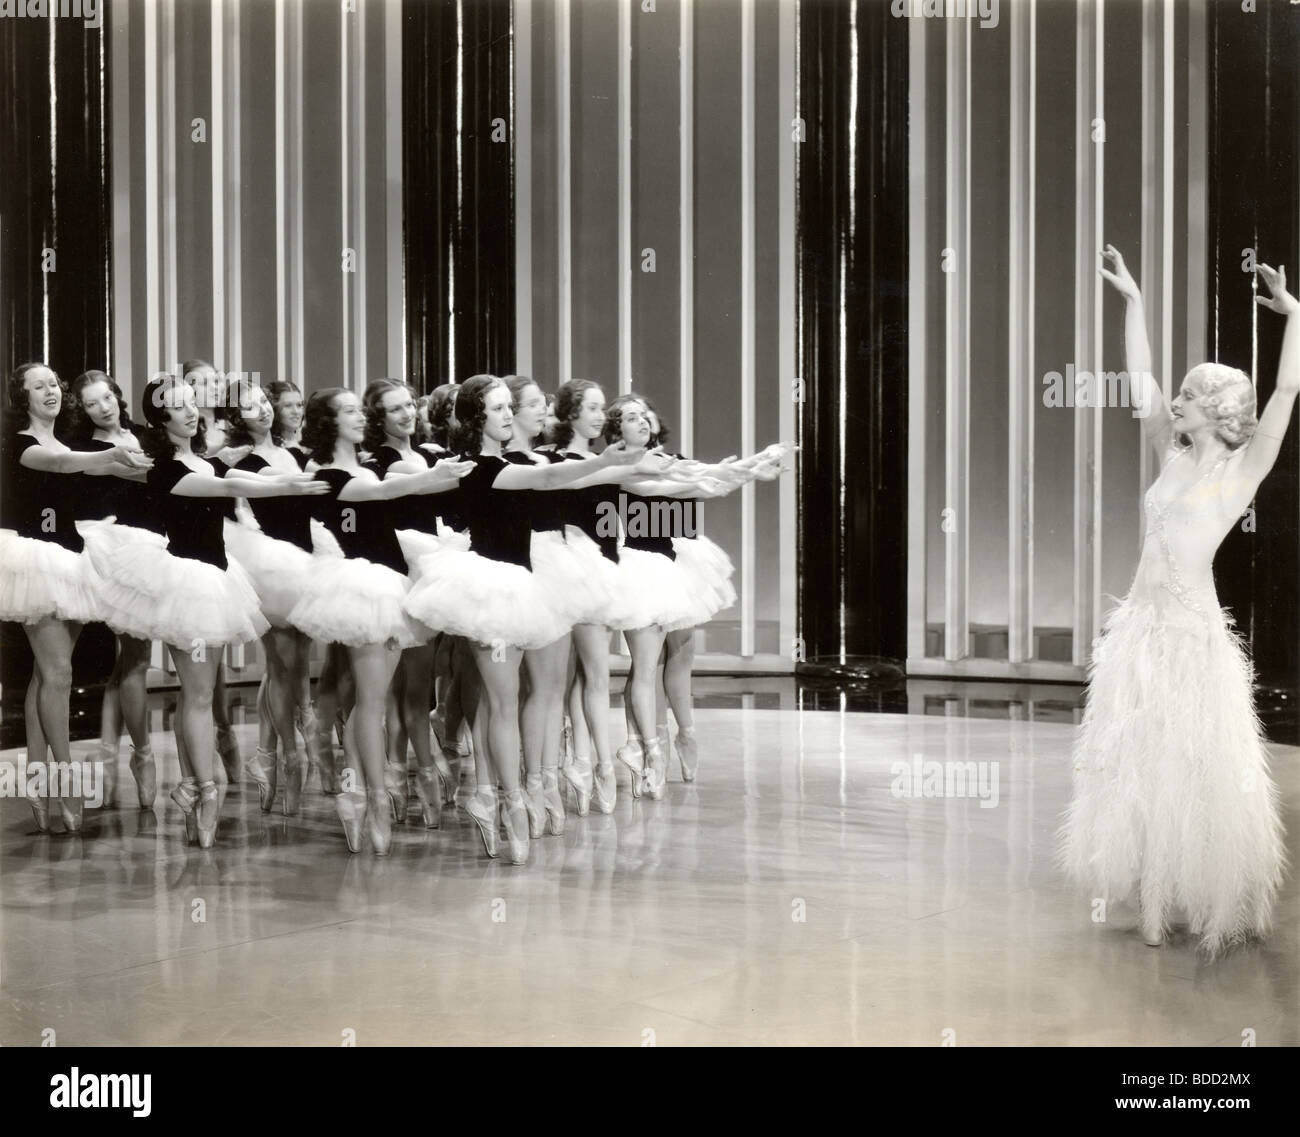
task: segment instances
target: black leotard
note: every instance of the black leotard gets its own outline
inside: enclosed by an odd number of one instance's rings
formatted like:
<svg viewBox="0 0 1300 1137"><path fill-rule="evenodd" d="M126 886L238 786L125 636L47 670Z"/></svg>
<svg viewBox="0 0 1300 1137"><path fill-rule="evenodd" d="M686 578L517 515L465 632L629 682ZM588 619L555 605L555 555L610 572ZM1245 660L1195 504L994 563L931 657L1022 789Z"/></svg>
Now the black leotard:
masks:
<svg viewBox="0 0 1300 1137"><path fill-rule="evenodd" d="M520 495L519 506L528 510L531 532L557 531L563 534L566 514L570 507L564 496L570 491L560 489L545 491L527 491L527 498ZM506 461L516 465L529 466L538 465L524 451L509 451L504 454ZM553 452L534 451L548 464L555 464L564 460Z"/></svg>
<svg viewBox="0 0 1300 1137"><path fill-rule="evenodd" d="M500 472L510 464L500 455L480 454L472 458L475 468L460 481L461 507L470 532L471 551L488 559L515 564L530 570L531 516L530 503L521 499L535 495L535 490L512 491L493 489L492 484Z"/></svg>
<svg viewBox="0 0 1300 1137"><path fill-rule="evenodd" d="M316 471L313 477L330 485L330 492L312 499L314 514L335 536L346 557L369 560L405 575L408 569L393 527L387 501L345 501L338 498L341 491L354 476L351 472L337 468L324 468Z"/></svg>
<svg viewBox="0 0 1300 1137"><path fill-rule="evenodd" d="M598 545L602 554L611 561L618 562L618 526L616 521L620 488L617 484L599 484L586 487L560 491L557 501L557 507L566 523L580 528ZM543 449L538 452L549 456L554 453L561 460L588 461L583 456L574 452Z"/></svg>
<svg viewBox="0 0 1300 1137"><path fill-rule="evenodd" d="M310 526L311 514L307 499L285 495L265 498L248 498L249 506L264 534L269 537L288 542L305 551L312 552L312 546ZM237 464L236 469L255 473L270 468L270 463L260 455L250 454Z"/></svg>
<svg viewBox="0 0 1300 1137"><path fill-rule="evenodd" d="M4 443L3 494L0 498L0 527L11 529L25 537L53 542L75 552L83 550L83 543L74 522L83 516L79 511L86 495L85 483L92 478L80 473L50 473L22 466L21 456L29 447L42 445L33 435L18 433L9 436Z"/></svg>
<svg viewBox="0 0 1300 1137"><path fill-rule="evenodd" d="M165 534L165 528L160 508L148 486L147 479L134 480L111 475L87 476L84 481L86 497L80 518L97 520L113 516L119 524ZM114 444L105 440L90 438L76 445L76 449L88 452L100 452L114 448ZM130 430L138 439L141 431L134 427Z"/></svg>
<svg viewBox="0 0 1300 1137"><path fill-rule="evenodd" d="M435 502L444 495L412 494L390 500L386 503L390 518L390 523L394 529L413 529L436 536L439 511ZM383 480L392 466L405 459L399 452L390 446L382 445L365 465L372 470ZM418 447L413 451L431 469L439 459Z"/></svg>
<svg viewBox="0 0 1300 1137"><path fill-rule="evenodd" d="M201 561L225 570L228 566L223 533L226 499L221 497L191 497L172 493L173 488L186 475L198 473L177 458L157 459L147 476L148 487L153 492L168 540L168 550L173 556ZM213 469L213 476L224 477L228 469L218 458L203 458Z"/></svg>

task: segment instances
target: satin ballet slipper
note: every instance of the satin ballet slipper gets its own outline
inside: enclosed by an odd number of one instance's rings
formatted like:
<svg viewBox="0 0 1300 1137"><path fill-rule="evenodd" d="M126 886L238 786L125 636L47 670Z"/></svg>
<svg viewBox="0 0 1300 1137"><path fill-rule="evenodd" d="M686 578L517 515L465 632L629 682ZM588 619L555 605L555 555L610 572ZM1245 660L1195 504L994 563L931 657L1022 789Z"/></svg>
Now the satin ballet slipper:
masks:
<svg viewBox="0 0 1300 1137"><path fill-rule="evenodd" d="M199 799L196 822L198 845L205 850L213 847L219 818L220 803L219 798L219 788L214 781L199 784Z"/></svg>
<svg viewBox="0 0 1300 1137"><path fill-rule="evenodd" d="M387 806L393 795L386 789L368 790L366 829L374 854L378 856L389 855L391 848L393 819Z"/></svg>
<svg viewBox="0 0 1300 1137"><path fill-rule="evenodd" d="M399 824L404 824L409 801L408 778L406 764L389 762L385 766L383 778L384 788L391 806L391 817Z"/></svg>
<svg viewBox="0 0 1300 1137"><path fill-rule="evenodd" d="M614 756L636 775L645 775L645 756L642 740L636 736L630 736L624 746L619 747Z"/></svg>
<svg viewBox="0 0 1300 1137"><path fill-rule="evenodd" d="M584 818L589 812L593 789L593 773L590 761L585 758L574 758L572 762L563 768L564 777L573 789L578 799L577 814Z"/></svg>
<svg viewBox="0 0 1300 1137"><path fill-rule="evenodd" d="M152 809L156 799L157 787L157 777L155 760L150 746L139 748L132 745L129 767L136 783L137 798L140 809Z"/></svg>
<svg viewBox="0 0 1300 1137"><path fill-rule="evenodd" d="M541 774L527 777L524 788L524 802L527 815L529 839L537 839L543 836L546 829L547 813L543 795L543 787Z"/></svg>
<svg viewBox="0 0 1300 1137"><path fill-rule="evenodd" d="M441 784L442 779L436 767L430 766L417 770L415 786L424 826L429 829L439 829L442 804Z"/></svg>
<svg viewBox="0 0 1300 1137"><path fill-rule="evenodd" d="M548 831L554 836L563 836L566 816L559 784L559 769L554 767L545 767L542 771L542 799L547 818Z"/></svg>
<svg viewBox="0 0 1300 1137"><path fill-rule="evenodd" d="M694 782L697 774L699 761L697 740L695 735L694 728L683 728L678 730L675 742L675 748L681 770L682 780L687 783Z"/></svg>
<svg viewBox="0 0 1300 1137"><path fill-rule="evenodd" d="M50 814L47 798L33 793L31 785L28 782L26 798L33 811L34 819L38 833L48 833L50 829Z"/></svg>
<svg viewBox="0 0 1300 1137"><path fill-rule="evenodd" d="M302 793L309 773L309 763L305 754L300 754L295 745L291 750L286 747L282 755L283 773L279 776L284 790L282 801L283 816L295 816L299 811Z"/></svg>
<svg viewBox="0 0 1300 1137"><path fill-rule="evenodd" d="M353 853L358 853L361 848L362 832L367 813L367 793L362 790L341 790L335 797L336 811L342 825L349 850ZM389 808L385 800L383 808L386 814Z"/></svg>
<svg viewBox="0 0 1300 1137"><path fill-rule="evenodd" d="M667 760L659 746L659 741L655 739L649 743L645 751L646 765L646 772L644 789L651 799L657 801L662 799L665 793Z"/></svg>
<svg viewBox="0 0 1300 1137"><path fill-rule="evenodd" d="M101 802L99 807L106 810L116 808L118 787L118 746L100 743L97 759L100 765Z"/></svg>
<svg viewBox="0 0 1300 1137"><path fill-rule="evenodd" d="M233 728L228 726L217 726L216 731L216 746L225 770L226 779L227 783L236 783L239 779L239 774L242 764L237 738Z"/></svg>
<svg viewBox="0 0 1300 1137"><path fill-rule="evenodd" d="M278 777L278 765L275 753L259 746L246 764L245 771L248 778L258 787L260 810L264 813L271 813L276 794Z"/></svg>
<svg viewBox="0 0 1300 1137"><path fill-rule="evenodd" d="M310 705L299 705L295 711L295 722L302 739L308 765L307 773L304 778L304 790L312 771L317 771L323 792L325 790L326 778L323 759L321 753L321 730L314 708Z"/></svg>
<svg viewBox="0 0 1300 1137"><path fill-rule="evenodd" d="M476 791L463 806L465 811L477 825L486 853L491 859L498 856L497 802L495 789L490 804Z"/></svg>
<svg viewBox="0 0 1300 1137"><path fill-rule="evenodd" d="M501 821L506 833L511 863L515 865L523 865L527 862L529 851L529 818L526 803L527 796L521 787L506 793L501 803Z"/></svg>
<svg viewBox="0 0 1300 1137"><path fill-rule="evenodd" d="M617 798L617 787L616 768L613 762L609 761L604 765L597 765L593 778L593 800L599 812L605 815L611 814L615 809Z"/></svg>

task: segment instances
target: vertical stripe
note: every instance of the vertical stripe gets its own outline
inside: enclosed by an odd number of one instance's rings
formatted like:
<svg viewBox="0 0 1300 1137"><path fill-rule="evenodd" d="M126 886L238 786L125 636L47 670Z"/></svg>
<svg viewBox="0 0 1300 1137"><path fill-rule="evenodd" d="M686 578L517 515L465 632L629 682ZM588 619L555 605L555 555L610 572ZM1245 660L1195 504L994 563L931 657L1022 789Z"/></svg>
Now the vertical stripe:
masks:
<svg viewBox="0 0 1300 1137"><path fill-rule="evenodd" d="M240 27L240 4L232 0L224 5L223 35L225 40L227 81L224 86L224 129L220 144L224 151L225 184L218 188L222 196L220 207L224 211L226 300L226 371L244 371L242 351L242 226L241 113L241 87L242 69Z"/></svg>
<svg viewBox="0 0 1300 1137"><path fill-rule="evenodd" d="M360 8L352 15L349 51L351 61L350 87L346 94L351 103L351 120L353 127L350 138L352 171L350 182L351 196L351 217L350 230L355 256L352 278L352 318L355 330L353 342L353 373L358 393L372 377L368 361L367 308L366 156L366 43L364 9Z"/></svg>
<svg viewBox="0 0 1300 1137"><path fill-rule="evenodd" d="M556 70L557 268L558 382L563 383L573 378L572 361L572 245L571 146L571 120L570 97L572 45L570 0L556 0Z"/></svg>
<svg viewBox="0 0 1300 1137"><path fill-rule="evenodd" d="M211 149L213 194L211 219L213 282L213 335L212 362L218 371L226 370L227 307L226 286L227 275L225 261L226 254L224 197L225 175L225 112L224 81L226 72L224 46L224 11L227 0L212 0L211 15L211 95L209 143Z"/></svg>
<svg viewBox="0 0 1300 1137"><path fill-rule="evenodd" d="M533 125L532 102L532 0L513 0L513 55L512 144L514 148L516 353L514 370L516 374L533 375L533 355L532 296L533 292L532 231L533 222L532 167L532 137Z"/></svg>
<svg viewBox="0 0 1300 1137"><path fill-rule="evenodd" d="M741 97L740 228L741 258L740 337L741 425L740 453L747 456L755 451L755 193L754 189L755 79L755 0L741 0ZM753 483L748 483L741 489L741 584L740 597L741 619L741 654L748 657L754 653L755 616L755 493Z"/></svg>
<svg viewBox="0 0 1300 1137"><path fill-rule="evenodd" d="M908 97L909 101L908 174L909 231L908 332L908 610L907 655L910 661L926 655L927 529L935 520L926 516L927 437L926 395L927 341L927 293L936 268L927 245L927 205L931 192L927 184L927 160L928 111L926 93L926 19L911 19L908 26L909 44Z"/></svg>
<svg viewBox="0 0 1300 1137"><path fill-rule="evenodd" d="M1207 38L1206 29L1206 0L1188 0L1187 106L1186 277L1186 348L1185 363L1188 368L1206 359L1207 307L1208 219L1207 193L1208 179L1207 130L1208 77L1206 63Z"/></svg>
<svg viewBox="0 0 1300 1137"><path fill-rule="evenodd" d="M694 456L694 35L694 0L681 0L679 38L679 360L680 411L679 415L682 449L685 454Z"/></svg>
<svg viewBox="0 0 1300 1137"><path fill-rule="evenodd" d="M118 4L111 7L111 81L112 87L111 168L117 175L112 180L112 273L113 332L112 349L108 364L129 405L134 406L135 374L132 337L131 208L131 136L130 83L133 72L130 57L130 26L128 5Z"/></svg>
<svg viewBox="0 0 1300 1137"><path fill-rule="evenodd" d="M288 283L289 235L287 197L288 193L287 165L289 161L286 82L287 76L286 7L291 0L275 0L275 55L276 65L274 85L275 126L276 308L276 379L286 380L290 377L289 358L291 349L288 332Z"/></svg>
<svg viewBox="0 0 1300 1137"><path fill-rule="evenodd" d="M145 261L144 268L146 341L144 347L145 380L167 365L162 358L162 338L160 324L161 252L160 192L159 81L161 65L158 40L160 5L156 3L144 9L144 93ZM118 181L129 183L129 177Z"/></svg>
<svg viewBox="0 0 1300 1137"><path fill-rule="evenodd" d="M632 329L632 241L631 152L632 142L631 73L632 61L631 0L618 0L618 169L617 182L618 204L618 381L620 393L626 393L632 389L631 345Z"/></svg>
<svg viewBox="0 0 1300 1137"><path fill-rule="evenodd" d="M351 212L349 206L350 180L349 117L349 48L350 14L347 5L340 5L340 180L341 187L340 210L341 255L342 325L342 386L346 389L355 389L355 378L352 371L351 327L353 322L351 300L355 287L354 283L355 271L349 273L347 259L351 253L351 268L355 270L355 252L352 248L350 229Z"/></svg>
<svg viewBox="0 0 1300 1137"><path fill-rule="evenodd" d="M945 533L945 659L952 661L966 658L969 648L968 609L969 583L969 310L970 252L969 229L970 191L969 149L970 127L970 22L952 22L947 27L947 128L946 185L947 245L953 259L947 279L947 323L945 341L946 410Z"/></svg>
<svg viewBox="0 0 1300 1137"><path fill-rule="evenodd" d="M1036 0L1028 0L1011 12L1010 130L1009 145L1010 201L1009 223L1008 384L1008 661L1015 663L1028 661L1033 655L1032 597L1033 558L1034 395L1037 390L1034 373L1035 355L1035 303L1036 23Z"/></svg>
<svg viewBox="0 0 1300 1137"><path fill-rule="evenodd" d="M779 121L777 125L779 190L778 195L778 386L775 395L779 402L779 429L781 440L793 440L795 428L794 388L796 379L795 332L795 144L791 135L796 114L795 28L795 0L779 0L778 44ZM778 593L779 653L790 652L796 633L797 587L797 538L795 514L795 477L782 477L778 484L779 518L779 588Z"/></svg>

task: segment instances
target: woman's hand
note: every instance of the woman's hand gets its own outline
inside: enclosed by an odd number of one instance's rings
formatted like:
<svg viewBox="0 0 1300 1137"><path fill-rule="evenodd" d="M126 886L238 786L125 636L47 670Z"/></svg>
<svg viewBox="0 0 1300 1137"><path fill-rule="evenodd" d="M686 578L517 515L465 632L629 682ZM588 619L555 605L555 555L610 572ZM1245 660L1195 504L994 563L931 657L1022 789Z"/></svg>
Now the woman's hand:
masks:
<svg viewBox="0 0 1300 1137"><path fill-rule="evenodd" d="M152 459L145 455L138 445L133 443L126 443L114 446L111 453L113 463L131 470L150 470L154 464Z"/></svg>
<svg viewBox="0 0 1300 1137"><path fill-rule="evenodd" d="M452 458L441 458L429 470L429 474L434 476L435 481L459 480L469 474L475 468L475 463L471 460Z"/></svg>
<svg viewBox="0 0 1300 1137"><path fill-rule="evenodd" d="M1126 302L1141 302L1140 289L1127 268L1120 252L1112 245L1107 245L1102 254L1103 258L1110 261L1113 271L1109 271L1105 268L1100 268L1099 272L1124 298Z"/></svg>
<svg viewBox="0 0 1300 1137"><path fill-rule="evenodd" d="M634 470L638 476L647 476L652 477L661 476L674 464L675 460L671 455L666 454L661 446L645 451L635 451L631 452L634 456Z"/></svg>
<svg viewBox="0 0 1300 1137"><path fill-rule="evenodd" d="M236 466L253 451L251 443L241 446L225 446L212 456L227 466L232 468Z"/></svg>
<svg viewBox="0 0 1300 1137"><path fill-rule="evenodd" d="M1270 310L1288 316L1300 310L1300 302L1287 291L1284 265L1275 270L1266 264L1260 263L1257 267L1260 275L1271 292L1269 296L1260 295L1256 297L1257 303Z"/></svg>
<svg viewBox="0 0 1300 1137"><path fill-rule="evenodd" d="M315 479L313 475L306 473L287 474L275 475L279 483L285 490L287 495L294 496L304 496L317 495L329 492L329 487L327 483Z"/></svg>
<svg viewBox="0 0 1300 1137"><path fill-rule="evenodd" d="M620 466L624 465L635 466L647 452L642 449L629 450L625 442L620 441L606 446L597 460L607 466L613 465Z"/></svg>

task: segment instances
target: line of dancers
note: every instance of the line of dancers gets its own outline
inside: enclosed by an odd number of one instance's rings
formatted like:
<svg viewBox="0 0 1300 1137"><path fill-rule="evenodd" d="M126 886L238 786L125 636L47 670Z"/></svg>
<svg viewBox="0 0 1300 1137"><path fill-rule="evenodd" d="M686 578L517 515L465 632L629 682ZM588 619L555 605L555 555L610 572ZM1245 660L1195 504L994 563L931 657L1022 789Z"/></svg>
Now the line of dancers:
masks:
<svg viewBox="0 0 1300 1137"><path fill-rule="evenodd" d="M705 464L666 451L668 432L648 398L627 393L608 403L599 383L571 379L549 397L528 377L477 375L420 399L398 379L376 379L361 396L339 387L304 395L293 383L226 379L197 359L145 385L142 424L133 424L120 389L104 371L83 372L69 389L43 363L22 364L7 381L0 530L0 618L23 623L36 661L24 706L28 761L71 766L68 719L72 650L85 622L104 621L119 637L116 663L105 687L99 759L105 772L104 805L114 802L120 734L127 731L137 805L151 810L158 794L158 770L147 727L145 680L154 640L167 645L180 684L174 728L181 778L168 795L182 813L188 840L212 847L227 786L242 777L257 787L261 809L297 813L312 770L335 803L349 850L389 853L393 823L408 820L411 752L420 822L436 829L462 778L452 765L472 756L474 788L460 797L489 857L498 855L502 830L511 863L526 864L530 841L566 830L565 786L578 815L616 808L616 761L626 767L634 797L663 798L670 752L666 709L672 709L682 778L694 781L699 760L691 706L693 630L736 601L730 559L698 530L699 502L781 475L793 447L781 442L749 456ZM227 646L261 639L267 668L258 697L259 745L243 764L226 715L221 663ZM632 659L625 693L627 740L615 750L609 728L609 651L612 631L625 634ZM32 793L37 829L80 830L82 799L74 793ZM328 645L313 705L308 665L313 640Z"/></svg>

